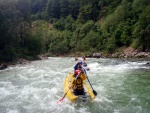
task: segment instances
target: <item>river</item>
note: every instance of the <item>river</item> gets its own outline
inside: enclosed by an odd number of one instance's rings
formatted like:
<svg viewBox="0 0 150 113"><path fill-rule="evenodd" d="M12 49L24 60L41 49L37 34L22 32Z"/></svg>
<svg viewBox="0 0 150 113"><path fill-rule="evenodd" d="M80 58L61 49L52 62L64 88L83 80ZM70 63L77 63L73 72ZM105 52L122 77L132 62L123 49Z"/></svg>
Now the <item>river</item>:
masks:
<svg viewBox="0 0 150 113"><path fill-rule="evenodd" d="M5 70L0 70L0 113L150 113L150 66L144 65L150 61L142 60L133 60L111 59L105 59L101 58L97 59L93 58L88 58L87 61L88 67L91 69L87 73L88 76L93 88L98 94L93 102L83 103L70 103L66 98L61 102L57 101L63 97L63 81L67 74L73 71L73 67L76 62L74 58L68 57L63 58L55 57L50 57L46 60L38 61L34 61L28 64L11 66Z"/></svg>

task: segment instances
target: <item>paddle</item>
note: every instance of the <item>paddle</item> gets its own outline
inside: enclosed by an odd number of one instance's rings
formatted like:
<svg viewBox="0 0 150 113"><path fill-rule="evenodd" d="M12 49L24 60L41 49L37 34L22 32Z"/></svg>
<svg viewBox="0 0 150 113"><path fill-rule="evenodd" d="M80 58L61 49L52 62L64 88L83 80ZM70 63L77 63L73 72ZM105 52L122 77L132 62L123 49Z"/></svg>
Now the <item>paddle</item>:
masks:
<svg viewBox="0 0 150 113"><path fill-rule="evenodd" d="M61 102L62 102L66 95L70 89L64 94L64 96L56 103Z"/></svg>
<svg viewBox="0 0 150 113"><path fill-rule="evenodd" d="M66 96L68 92L71 88L68 89L68 90L64 95L57 103L60 102L62 102L65 97ZM81 72L79 73L78 74L75 79L76 80L78 76L79 76Z"/></svg>
<svg viewBox="0 0 150 113"><path fill-rule="evenodd" d="M84 71L85 75L86 73L87 79L93 91L93 93L96 97L97 95L97 93L93 88L89 80L85 69L83 67Z"/></svg>

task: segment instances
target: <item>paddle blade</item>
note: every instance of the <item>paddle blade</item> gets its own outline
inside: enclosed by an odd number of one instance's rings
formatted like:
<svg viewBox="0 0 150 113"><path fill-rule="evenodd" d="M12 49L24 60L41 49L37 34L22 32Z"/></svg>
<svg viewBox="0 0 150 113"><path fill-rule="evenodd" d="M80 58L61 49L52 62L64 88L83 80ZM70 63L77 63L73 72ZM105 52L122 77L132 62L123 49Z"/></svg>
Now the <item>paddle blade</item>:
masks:
<svg viewBox="0 0 150 113"><path fill-rule="evenodd" d="M62 99L58 100L57 104L59 102L62 102L64 98L64 96Z"/></svg>
<svg viewBox="0 0 150 113"><path fill-rule="evenodd" d="M62 102L64 98L63 98L58 101Z"/></svg>
<svg viewBox="0 0 150 113"><path fill-rule="evenodd" d="M58 103L64 101L62 100L64 99L60 99L60 100L56 102Z"/></svg>
<svg viewBox="0 0 150 113"><path fill-rule="evenodd" d="M96 97L97 95L97 93L94 89L93 92Z"/></svg>

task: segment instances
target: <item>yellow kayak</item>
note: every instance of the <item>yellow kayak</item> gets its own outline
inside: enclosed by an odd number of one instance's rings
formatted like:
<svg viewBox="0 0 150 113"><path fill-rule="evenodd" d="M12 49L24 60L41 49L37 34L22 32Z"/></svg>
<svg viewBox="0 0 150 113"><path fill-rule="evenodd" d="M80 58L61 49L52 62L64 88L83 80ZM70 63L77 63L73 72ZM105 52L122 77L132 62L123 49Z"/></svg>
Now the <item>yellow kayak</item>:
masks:
<svg viewBox="0 0 150 113"><path fill-rule="evenodd" d="M91 88L88 83L87 84L84 80L83 82L84 86L85 93L86 91L85 95L76 95L73 93L73 89L69 89L69 88L71 85L74 78L75 78L73 73L71 73L67 76L66 77L64 81L64 94L66 94L66 97L72 102L74 102L78 99L80 99L84 101L90 99L92 102L94 100L95 96L93 93L92 89ZM84 73L83 75L85 76Z"/></svg>

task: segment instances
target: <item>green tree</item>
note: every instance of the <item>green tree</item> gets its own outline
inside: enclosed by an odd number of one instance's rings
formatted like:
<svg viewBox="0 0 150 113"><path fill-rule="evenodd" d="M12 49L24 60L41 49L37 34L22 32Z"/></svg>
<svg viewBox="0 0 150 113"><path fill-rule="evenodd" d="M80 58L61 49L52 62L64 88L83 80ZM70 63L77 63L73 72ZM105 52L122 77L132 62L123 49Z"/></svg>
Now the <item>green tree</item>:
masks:
<svg viewBox="0 0 150 113"><path fill-rule="evenodd" d="M150 25L150 14L149 16L150 12L150 5L146 7L141 14L139 20L136 25L135 28L135 30L133 34L136 38L139 37L139 40L142 42L138 44L140 44L139 46L139 48L140 46L143 51L147 49L150 49L150 37L149 39L150 35L150 31L149 33Z"/></svg>
<svg viewBox="0 0 150 113"><path fill-rule="evenodd" d="M51 36L51 41L49 45L49 52L54 54L59 55L64 53L68 53L70 49L70 39L72 35L68 32L66 31L62 32L61 34L61 32L57 32L57 34L54 34L54 32Z"/></svg>
<svg viewBox="0 0 150 113"><path fill-rule="evenodd" d="M64 18L59 19L54 25L54 29L55 28L59 30L64 30L65 29L65 25L66 23Z"/></svg>
<svg viewBox="0 0 150 113"><path fill-rule="evenodd" d="M75 19L77 19L77 17L79 13L79 0L69 0L69 7L68 5L69 9L69 12L71 16Z"/></svg>
<svg viewBox="0 0 150 113"><path fill-rule="evenodd" d="M73 32L76 28L75 21L70 15L66 17L65 22L66 20L65 28L66 30L71 31Z"/></svg>
<svg viewBox="0 0 150 113"><path fill-rule="evenodd" d="M31 13L33 14L32 17L32 18L37 19L44 19L45 15L45 8L48 1L49 0L30 0L30 5Z"/></svg>
<svg viewBox="0 0 150 113"><path fill-rule="evenodd" d="M60 16L60 9L61 11L60 6L60 0L49 0L46 6L46 13L49 19L50 18L58 18L59 20Z"/></svg>
<svg viewBox="0 0 150 113"><path fill-rule="evenodd" d="M99 38L100 36L98 33L92 30L88 33L87 33L86 37L82 39L82 47L83 51L90 51L94 49L96 50L99 44L100 44L102 40Z"/></svg>
<svg viewBox="0 0 150 113"><path fill-rule="evenodd" d="M17 40L17 33L16 26L17 26L19 22L18 23L18 19L19 21L17 13L18 11L16 9L16 2L17 4L16 0L8 1L2 1L4 0L0 1L0 60L9 60L9 61L14 59L16 57L16 53L15 50L16 52Z"/></svg>
<svg viewBox="0 0 150 113"><path fill-rule="evenodd" d="M69 15L69 1L67 0L60 0L60 15L61 17L65 17Z"/></svg>

